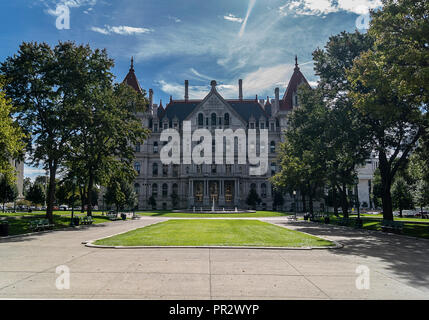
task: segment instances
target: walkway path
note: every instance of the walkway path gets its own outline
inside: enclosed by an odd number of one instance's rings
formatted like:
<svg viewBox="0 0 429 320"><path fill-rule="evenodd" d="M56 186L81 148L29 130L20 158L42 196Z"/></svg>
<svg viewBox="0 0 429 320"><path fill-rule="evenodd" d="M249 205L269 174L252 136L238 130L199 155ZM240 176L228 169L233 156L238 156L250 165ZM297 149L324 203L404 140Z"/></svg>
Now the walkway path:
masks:
<svg viewBox="0 0 429 320"><path fill-rule="evenodd" d="M74 230L57 231L0 240L0 299L15 298L30 298L135 299L351 299L429 299L429 241L333 226L304 222L291 222L282 217L261 219L265 221L341 242L346 246L342 249L330 250L267 250L233 249L152 249L132 250L98 249L86 247L80 242L99 238L166 220L167 218L144 217L140 220L112 222ZM56 285L56 266L66 265L71 271L69 290L57 290ZM355 284L357 276L356 267L366 265L370 271L370 290L358 290Z"/></svg>

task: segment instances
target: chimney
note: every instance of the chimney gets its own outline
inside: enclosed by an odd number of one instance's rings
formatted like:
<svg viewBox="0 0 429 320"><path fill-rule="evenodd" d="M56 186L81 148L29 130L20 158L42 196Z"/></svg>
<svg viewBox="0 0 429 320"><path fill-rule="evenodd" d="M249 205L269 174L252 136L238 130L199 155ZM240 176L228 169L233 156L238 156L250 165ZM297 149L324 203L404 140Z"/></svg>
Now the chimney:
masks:
<svg viewBox="0 0 429 320"><path fill-rule="evenodd" d="M279 88L275 88L275 106L274 110L275 109L273 113L277 113L279 110Z"/></svg>
<svg viewBox="0 0 429 320"><path fill-rule="evenodd" d="M153 89L149 89L149 107L152 108L153 102Z"/></svg>
<svg viewBox="0 0 429 320"><path fill-rule="evenodd" d="M185 80L185 101L186 103L189 99L189 81L187 80Z"/></svg>
<svg viewBox="0 0 429 320"><path fill-rule="evenodd" d="M239 79L239 100L243 100L243 89L242 84L243 86L243 80L241 79Z"/></svg>

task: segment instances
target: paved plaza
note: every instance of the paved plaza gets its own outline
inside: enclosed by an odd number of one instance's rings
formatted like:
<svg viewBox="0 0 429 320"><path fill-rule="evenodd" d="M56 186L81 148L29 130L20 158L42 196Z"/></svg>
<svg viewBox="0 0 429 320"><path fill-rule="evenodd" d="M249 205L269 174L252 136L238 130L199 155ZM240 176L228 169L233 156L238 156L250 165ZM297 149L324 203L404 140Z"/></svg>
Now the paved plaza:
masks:
<svg viewBox="0 0 429 320"><path fill-rule="evenodd" d="M307 222L291 222L284 218L267 218L262 220L339 242L345 246L340 249L305 250L221 249L172 248L158 249L102 249L85 247L81 242L100 238L166 220L167 218L145 217L139 220L114 222L74 229L36 234L0 240L0 299L30 298L35 299L429 299L429 241L420 239ZM70 289L58 290L56 286L56 268L63 265L70 269ZM357 289L356 280L359 275L355 270L360 266L367 266L370 272L370 289Z"/></svg>

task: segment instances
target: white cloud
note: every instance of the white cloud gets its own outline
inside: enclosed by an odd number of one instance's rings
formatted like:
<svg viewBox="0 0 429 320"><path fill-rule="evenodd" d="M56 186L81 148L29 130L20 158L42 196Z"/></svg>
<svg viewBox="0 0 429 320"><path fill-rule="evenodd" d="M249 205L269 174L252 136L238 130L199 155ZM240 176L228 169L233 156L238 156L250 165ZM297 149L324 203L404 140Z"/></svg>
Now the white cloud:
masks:
<svg viewBox="0 0 429 320"><path fill-rule="evenodd" d="M105 27L104 28L96 27L91 27L91 30L105 35L113 34L126 35L133 35L140 34L149 33L153 31L152 29L126 26L111 26L105 25Z"/></svg>
<svg viewBox="0 0 429 320"><path fill-rule="evenodd" d="M243 21L243 19L235 16L236 15L234 15L230 13L229 14L223 17L226 20L234 22L242 23Z"/></svg>
<svg viewBox="0 0 429 320"><path fill-rule="evenodd" d="M368 13L370 9L374 9L380 7L382 4L380 0L292 0L294 1L289 1L279 8L280 14L284 16L291 14L298 15L314 15L323 16L335 12L344 11L359 14L364 14Z"/></svg>

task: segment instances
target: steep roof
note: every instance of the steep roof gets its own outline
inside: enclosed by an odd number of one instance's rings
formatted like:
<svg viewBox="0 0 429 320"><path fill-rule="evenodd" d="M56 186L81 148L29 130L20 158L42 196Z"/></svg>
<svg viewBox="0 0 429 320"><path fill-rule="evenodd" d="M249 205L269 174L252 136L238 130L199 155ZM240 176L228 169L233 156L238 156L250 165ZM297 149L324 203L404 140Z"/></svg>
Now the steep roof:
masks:
<svg viewBox="0 0 429 320"><path fill-rule="evenodd" d="M130 86L139 93L141 93L143 92L141 87L135 74L134 65L133 66L134 62L133 57L131 59L131 65L130 69L123 82L124 83L128 84Z"/></svg>
<svg viewBox="0 0 429 320"><path fill-rule="evenodd" d="M203 100L172 100L167 106L160 119L166 117L171 120L176 116L180 122L186 119L195 109ZM225 100L245 121L249 121L252 116L258 120L261 116L267 118L271 117L263 110L261 106L257 101L253 100Z"/></svg>
<svg viewBox="0 0 429 320"><path fill-rule="evenodd" d="M292 110L293 108L293 96L297 91L299 86L303 83L305 83L309 88L310 86L304 75L302 74L298 65L297 57L295 57L295 67L294 72L289 82L288 86L284 95L283 99L279 101L279 110L288 111Z"/></svg>

